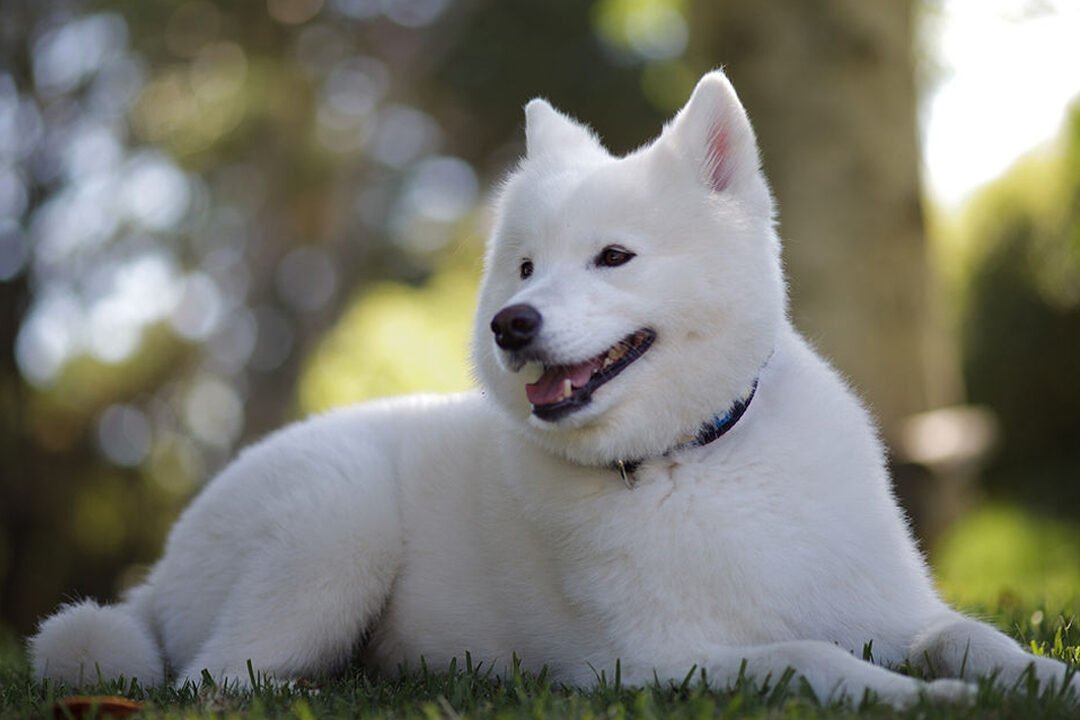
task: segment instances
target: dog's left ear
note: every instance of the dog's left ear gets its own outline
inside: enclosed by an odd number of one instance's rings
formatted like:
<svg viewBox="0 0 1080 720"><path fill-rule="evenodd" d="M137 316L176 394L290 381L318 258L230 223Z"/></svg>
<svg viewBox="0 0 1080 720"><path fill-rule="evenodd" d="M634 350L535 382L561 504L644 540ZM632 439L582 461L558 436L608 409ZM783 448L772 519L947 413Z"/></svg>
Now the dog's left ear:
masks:
<svg viewBox="0 0 1080 720"><path fill-rule="evenodd" d="M722 71L717 70L707 74L699 81L687 103L666 127L656 144L670 149L682 160L691 162L703 182L715 192L723 192L747 178L759 176L760 162L756 140L747 115L732 85Z"/></svg>
<svg viewBox="0 0 1080 720"><path fill-rule="evenodd" d="M597 138L589 128L557 110L541 97L530 101L525 108L526 124L525 128L527 157L535 158L547 155L559 155L572 158L595 153L608 154Z"/></svg>

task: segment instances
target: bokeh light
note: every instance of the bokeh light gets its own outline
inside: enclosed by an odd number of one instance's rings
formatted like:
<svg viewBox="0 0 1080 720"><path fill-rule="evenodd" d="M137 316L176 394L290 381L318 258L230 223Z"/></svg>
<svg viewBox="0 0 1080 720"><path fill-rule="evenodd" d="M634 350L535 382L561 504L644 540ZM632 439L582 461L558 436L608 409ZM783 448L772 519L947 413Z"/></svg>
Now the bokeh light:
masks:
<svg viewBox="0 0 1080 720"><path fill-rule="evenodd" d="M152 428L148 418L140 409L129 405L115 404L105 409L98 419L98 442L103 453L110 461L120 466L133 467L140 465L149 454L152 444Z"/></svg>

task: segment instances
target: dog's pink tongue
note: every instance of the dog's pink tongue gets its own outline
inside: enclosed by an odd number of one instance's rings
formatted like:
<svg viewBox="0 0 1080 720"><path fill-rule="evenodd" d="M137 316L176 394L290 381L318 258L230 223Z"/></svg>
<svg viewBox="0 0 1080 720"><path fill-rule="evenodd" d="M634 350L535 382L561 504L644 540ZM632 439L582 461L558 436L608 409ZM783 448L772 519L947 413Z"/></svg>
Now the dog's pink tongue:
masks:
<svg viewBox="0 0 1080 720"><path fill-rule="evenodd" d="M565 381L569 379L574 390L584 386L589 380L598 361L594 360L568 367L555 367L547 369L535 383L527 384L526 389L527 397L530 403L537 406L552 404L565 399Z"/></svg>

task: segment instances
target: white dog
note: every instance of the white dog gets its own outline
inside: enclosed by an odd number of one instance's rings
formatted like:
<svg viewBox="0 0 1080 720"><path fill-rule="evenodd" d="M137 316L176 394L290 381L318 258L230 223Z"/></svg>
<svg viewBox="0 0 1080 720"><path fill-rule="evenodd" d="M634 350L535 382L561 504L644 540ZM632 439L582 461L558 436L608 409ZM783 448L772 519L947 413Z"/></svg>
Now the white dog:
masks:
<svg viewBox="0 0 1080 720"><path fill-rule="evenodd" d="M620 662L623 680L682 679L695 664L715 682L730 683L741 673L774 680L793 667L822 699L871 691L892 704L971 695L964 679L923 682L860 659L867 642L878 664L914 662L939 677L972 679L993 674L1013 684L1030 668L1043 683L1080 685L1062 663L1025 654L1008 636L949 609L938 596L891 490L879 442L868 414L834 371L810 349L789 322L772 201L746 114L722 72L702 78L688 103L653 143L624 157L612 157L589 130L538 99L526 106L527 155L500 192L476 322L473 360L483 389L459 396L402 398L331 413L287 428L244 452L201 493L176 525L150 578L118 605L72 604L44 622L30 644L35 672L71 683L122 675L151 684L210 675L246 683L249 659L256 671L283 680L338 671L361 646L366 664L391 674L425 660L435 668L465 654L504 670L513 656L570 684L589 685Z"/></svg>

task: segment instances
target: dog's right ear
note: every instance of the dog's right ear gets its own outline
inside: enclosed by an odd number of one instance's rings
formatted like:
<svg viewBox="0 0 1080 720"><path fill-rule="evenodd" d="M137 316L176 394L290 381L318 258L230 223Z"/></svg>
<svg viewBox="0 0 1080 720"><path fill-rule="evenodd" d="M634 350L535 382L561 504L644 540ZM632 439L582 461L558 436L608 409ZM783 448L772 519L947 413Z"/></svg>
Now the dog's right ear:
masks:
<svg viewBox="0 0 1080 720"><path fill-rule="evenodd" d="M537 98L530 101L525 108L526 123L525 128L527 157L536 158L546 155L566 154L572 157L579 156L582 152L607 154L594 133L587 127L555 109L545 99Z"/></svg>

